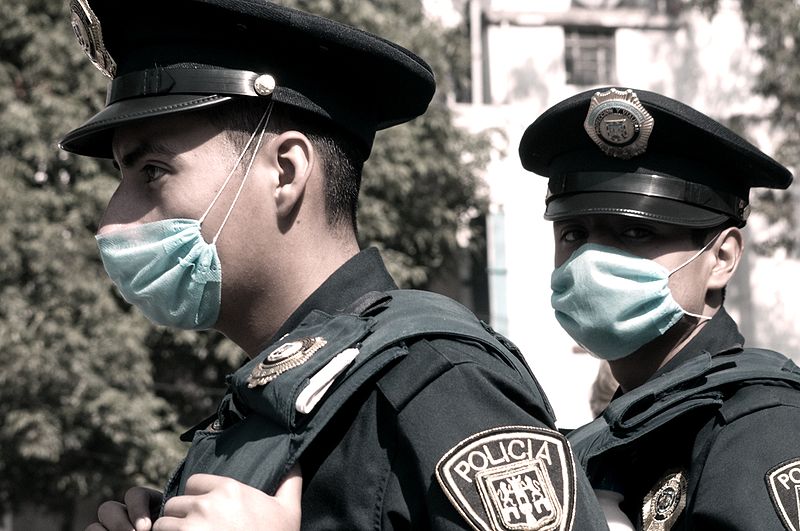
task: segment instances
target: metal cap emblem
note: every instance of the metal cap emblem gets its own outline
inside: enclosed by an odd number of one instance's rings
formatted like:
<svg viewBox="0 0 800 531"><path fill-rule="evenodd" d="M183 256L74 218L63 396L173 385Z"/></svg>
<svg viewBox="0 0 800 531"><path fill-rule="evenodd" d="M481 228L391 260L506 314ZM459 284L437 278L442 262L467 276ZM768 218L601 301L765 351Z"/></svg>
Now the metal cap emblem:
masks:
<svg viewBox="0 0 800 531"><path fill-rule="evenodd" d="M772 502L780 518L787 530L800 531L800 458L784 462L770 470L766 475L765 479Z"/></svg>
<svg viewBox="0 0 800 531"><path fill-rule="evenodd" d="M253 369L247 379L248 388L265 385L283 373L306 362L310 357L327 343L325 339L318 337L309 337L285 343L275 349Z"/></svg>
<svg viewBox="0 0 800 531"><path fill-rule="evenodd" d="M646 151L648 140L654 125L654 120L640 102L636 94L630 89L623 91L613 88L605 92L598 92L593 95L584 125L585 130L592 139L607 155L623 159L629 159Z"/></svg>
<svg viewBox="0 0 800 531"><path fill-rule="evenodd" d="M686 493L687 487L686 480L682 471L674 471L666 474L662 480L645 496L642 512L644 531L668 531L680 515L686 505Z"/></svg>
<svg viewBox="0 0 800 531"><path fill-rule="evenodd" d="M107 77L113 79L116 72L116 64L105 47L103 40L101 26L99 20L90 7L87 0L71 0L70 5L72 27L79 44L95 66Z"/></svg>
<svg viewBox="0 0 800 531"><path fill-rule="evenodd" d="M437 465L436 474L438 482L451 502L472 528L478 531L567 531L572 529L575 507L575 470L571 452L565 438L556 431L526 426L508 426L489 430L474 435L463 441L444 455Z"/></svg>

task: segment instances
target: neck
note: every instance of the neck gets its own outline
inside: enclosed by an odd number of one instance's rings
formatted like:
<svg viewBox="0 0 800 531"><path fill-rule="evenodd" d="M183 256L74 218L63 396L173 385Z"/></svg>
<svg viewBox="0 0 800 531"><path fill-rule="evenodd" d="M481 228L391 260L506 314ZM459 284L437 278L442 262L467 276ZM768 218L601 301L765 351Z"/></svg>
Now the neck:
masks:
<svg viewBox="0 0 800 531"><path fill-rule="evenodd" d="M626 357L609 362L610 370L624 392L637 388L643 384L672 359L700 332L708 320L703 320L698 323L698 319L685 315L678 323L661 336ZM703 313L708 316L713 313ZM711 312L710 308L705 309Z"/></svg>
<svg viewBox="0 0 800 531"><path fill-rule="evenodd" d="M223 312L216 328L243 349L250 358L255 357L294 311L339 268L359 251L354 235L345 237L340 235L317 235L313 238L309 238L299 241L295 238L281 243L280 248L286 250L278 257L278 253L268 252L263 263L256 264L248 276L248 281L238 293L231 296L228 305L223 298Z"/></svg>

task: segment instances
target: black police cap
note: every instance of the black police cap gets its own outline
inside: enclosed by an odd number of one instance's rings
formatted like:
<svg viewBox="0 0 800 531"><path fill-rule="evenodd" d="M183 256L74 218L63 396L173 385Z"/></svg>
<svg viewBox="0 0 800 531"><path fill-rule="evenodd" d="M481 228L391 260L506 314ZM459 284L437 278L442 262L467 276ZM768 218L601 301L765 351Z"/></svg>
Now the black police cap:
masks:
<svg viewBox="0 0 800 531"><path fill-rule="evenodd" d="M793 182L790 171L720 123L678 101L647 91L606 87L582 92L555 105L546 111L527 128L520 143L519 152L523 168L549 178L545 218L554 221L590 214L615 214L649 219L665 223L696 228L708 228L733 220L739 227L745 224L749 210L749 191L751 187L786 188Z"/></svg>
<svg viewBox="0 0 800 531"><path fill-rule="evenodd" d="M353 135L362 148L364 159L369 155L376 131L414 119L425 111L436 88L432 71L423 60L400 46L362 30L263 0L71 0L72 24L78 40L95 65L112 80L107 91L107 107L62 139L61 148L83 155L110 158L113 129L129 122L217 105L237 97L270 98L276 102L298 108L328 120Z"/></svg>

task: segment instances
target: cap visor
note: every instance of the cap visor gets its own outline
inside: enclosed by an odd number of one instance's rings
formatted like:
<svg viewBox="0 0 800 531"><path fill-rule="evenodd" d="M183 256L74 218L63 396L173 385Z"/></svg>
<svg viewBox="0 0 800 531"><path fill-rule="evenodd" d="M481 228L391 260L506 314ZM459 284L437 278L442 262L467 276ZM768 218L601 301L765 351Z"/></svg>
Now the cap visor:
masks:
<svg viewBox="0 0 800 531"><path fill-rule="evenodd" d="M102 158L113 158L112 145L113 133L116 128L122 125L155 117L207 107L230 100L230 96L208 95L171 94L127 99L111 104L79 127L66 134L60 143L62 149L81 155Z"/></svg>
<svg viewBox="0 0 800 531"><path fill-rule="evenodd" d="M626 193L612 192L594 192L555 197L548 202L544 218L550 221L559 221L579 216L605 214L618 215L650 220L662 223L697 228L707 228L716 226L733 219L726 215L670 199Z"/></svg>

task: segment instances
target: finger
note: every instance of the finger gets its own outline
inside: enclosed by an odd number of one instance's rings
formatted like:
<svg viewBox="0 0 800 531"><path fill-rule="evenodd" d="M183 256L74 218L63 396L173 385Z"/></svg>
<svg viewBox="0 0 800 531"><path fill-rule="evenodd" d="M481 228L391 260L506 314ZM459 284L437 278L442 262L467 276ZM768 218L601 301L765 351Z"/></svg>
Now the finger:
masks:
<svg viewBox="0 0 800 531"><path fill-rule="evenodd" d="M133 526L128 517L126 506L124 504L114 501L106 501L99 506L97 514L99 522L109 531L135 531Z"/></svg>
<svg viewBox="0 0 800 531"><path fill-rule="evenodd" d="M129 521L133 523L136 531L150 531L155 514L160 506L161 498L161 493L153 489L142 487L133 487L126 492L124 499L128 514Z"/></svg>
<svg viewBox="0 0 800 531"><path fill-rule="evenodd" d="M152 528L152 531L183 531L190 528L185 526L185 521L180 518L162 516L156 520Z"/></svg>
<svg viewBox="0 0 800 531"><path fill-rule="evenodd" d="M299 501L301 497L302 489L302 474L299 464L295 464L282 481L275 494L275 498L284 505L287 505L284 502L294 505L295 504L299 505Z"/></svg>
<svg viewBox="0 0 800 531"><path fill-rule="evenodd" d="M91 524L85 528L85 531L108 531L106 530L108 529L101 524L97 523L93 523Z"/></svg>
<svg viewBox="0 0 800 531"><path fill-rule="evenodd" d="M196 496L184 495L182 496L175 496L169 499L164 506L164 515L155 522L157 522L165 517L182 518L186 517L192 510Z"/></svg>
<svg viewBox="0 0 800 531"><path fill-rule="evenodd" d="M200 495L205 494L223 485L227 482L232 481L230 478L208 474L193 474L187 481L184 491L184 495Z"/></svg>

